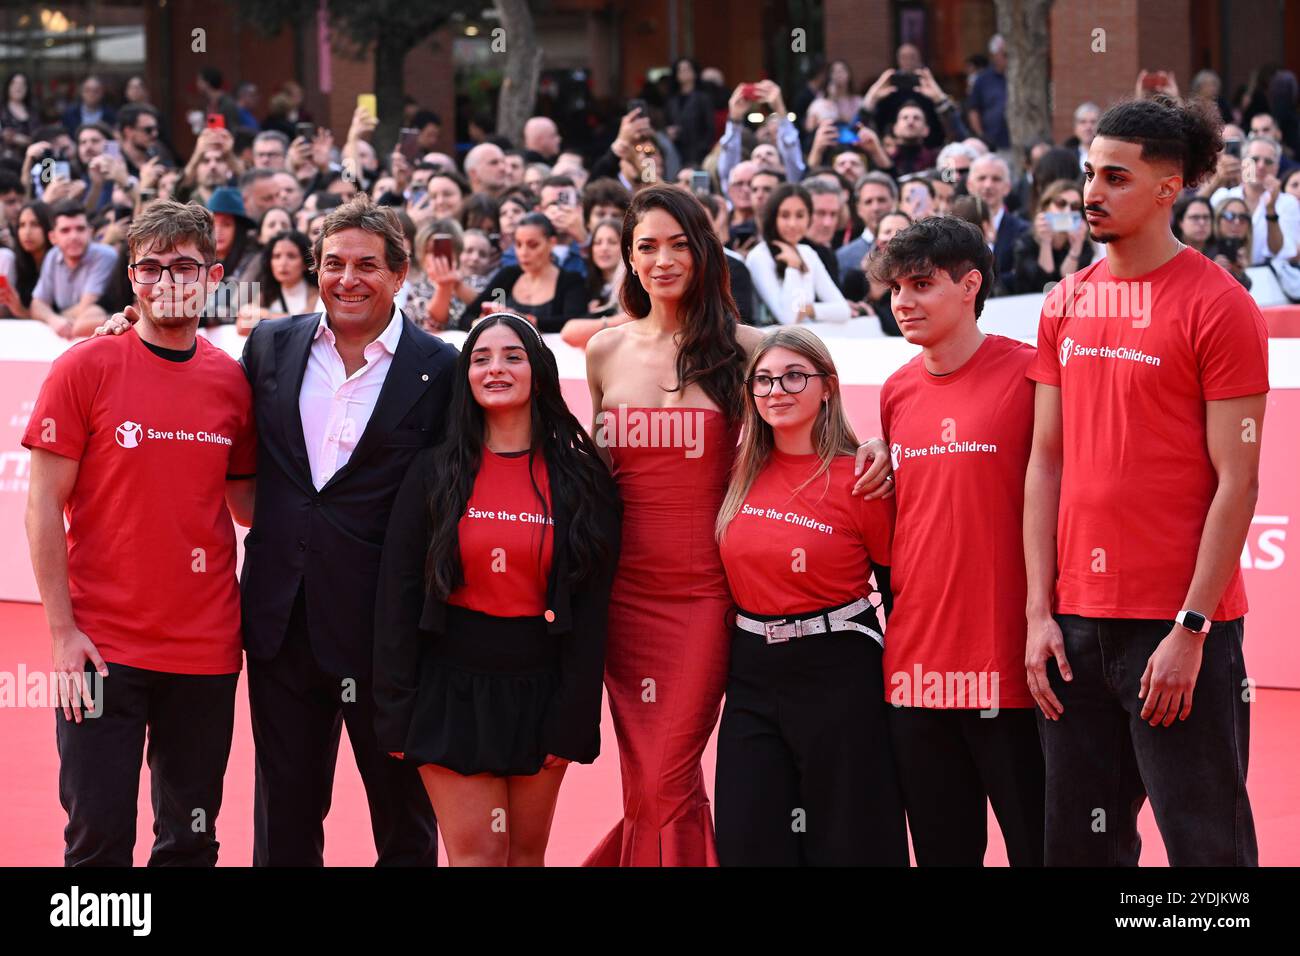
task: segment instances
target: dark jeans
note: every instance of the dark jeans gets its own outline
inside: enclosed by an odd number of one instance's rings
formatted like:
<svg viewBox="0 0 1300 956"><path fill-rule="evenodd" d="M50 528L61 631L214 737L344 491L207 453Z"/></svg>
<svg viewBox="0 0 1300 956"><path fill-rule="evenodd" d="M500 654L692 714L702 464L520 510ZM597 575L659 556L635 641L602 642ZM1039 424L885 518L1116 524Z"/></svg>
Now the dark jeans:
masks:
<svg viewBox="0 0 1300 956"><path fill-rule="evenodd" d="M325 816L329 813L342 724L345 725L367 796L378 865L437 866L436 822L416 764L394 759L381 752L375 735L373 685L369 679L355 679L345 686L344 676L325 673L315 659L307 632L304 595L300 590L281 649L272 660L248 659L250 711L255 743L254 866L323 866Z"/></svg>
<svg viewBox="0 0 1300 956"><path fill-rule="evenodd" d="M1053 660L1047 663L1050 684L1065 710L1058 722L1039 717L1047 768L1046 859L1047 865L1137 866L1141 845L1136 820L1148 795L1171 865L1253 866L1258 864L1256 837L1246 786L1249 745L1249 708L1243 652L1243 619L1215 623L1206 637L1189 719L1154 728L1141 719L1140 681L1152 654L1174 625L1170 620L1103 619L1058 615L1073 681L1064 683Z"/></svg>
<svg viewBox="0 0 1300 956"><path fill-rule="evenodd" d="M993 717L981 717L979 710L912 707L890 707L890 730L917 866L982 866L987 845L988 803L992 804L1012 866L1043 866L1044 827L1044 761L1033 708L1002 709Z"/></svg>
<svg viewBox="0 0 1300 956"><path fill-rule="evenodd" d="M218 856L216 825L231 744L238 673L223 675L184 675L145 670L109 662L109 676L102 681L102 714L79 723L65 719L61 709L55 711L60 800L69 817L65 832L65 866L132 866L135 840L140 769L147 742L147 758L150 769L155 838L149 866L214 866Z"/></svg>
<svg viewBox="0 0 1300 956"><path fill-rule="evenodd" d="M908 865L905 823L896 781L885 713L881 647L872 637L856 632L832 632L768 646L762 636L734 629L725 703L718 738L715 795L716 836L720 863L725 866Z"/></svg>

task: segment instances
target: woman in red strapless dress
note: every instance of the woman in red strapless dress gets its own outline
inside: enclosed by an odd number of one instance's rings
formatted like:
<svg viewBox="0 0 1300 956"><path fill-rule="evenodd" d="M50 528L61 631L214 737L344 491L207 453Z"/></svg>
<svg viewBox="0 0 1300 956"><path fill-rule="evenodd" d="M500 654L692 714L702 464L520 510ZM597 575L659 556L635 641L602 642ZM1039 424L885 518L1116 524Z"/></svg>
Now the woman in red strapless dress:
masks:
<svg viewBox="0 0 1300 956"><path fill-rule="evenodd" d="M717 410L686 408L673 411L623 407L618 413L625 422L667 413L695 423L702 453L691 459L674 447L611 447L613 473L624 502L625 515L620 562L610 601L605 682L619 746L624 795L624 818L588 859L590 865L717 865L710 808L700 758L717 721L727 674L730 633L727 616L732 601L712 530L726 488L737 434Z"/></svg>
<svg viewBox="0 0 1300 956"><path fill-rule="evenodd" d="M681 187L659 184L638 190L624 219L621 245L626 273L620 299L634 321L597 332L587 346L587 363L596 445L607 453L624 505L620 560L610 602L605 681L619 747L623 789L623 816L584 864L616 866L718 866L701 756L719 717L728 664L731 600L713 531L733 461L743 404L743 368L748 354L764 336L757 328L739 325L723 249L699 200ZM877 439L869 452L875 461L854 490L879 488L888 468L888 449Z"/></svg>
<svg viewBox="0 0 1300 956"><path fill-rule="evenodd" d="M610 604L606 665L606 687L619 746L624 797L623 818L586 860L587 865L717 865L711 813L700 759L719 715L728 662L730 597L713 530L735 452L745 354L761 335L754 328L738 327L722 248L699 201L677 186L653 185L638 191L624 220L621 242L626 271L621 304L636 321L598 332L588 344L588 375L596 421L592 436L607 454L624 503L622 549Z"/></svg>

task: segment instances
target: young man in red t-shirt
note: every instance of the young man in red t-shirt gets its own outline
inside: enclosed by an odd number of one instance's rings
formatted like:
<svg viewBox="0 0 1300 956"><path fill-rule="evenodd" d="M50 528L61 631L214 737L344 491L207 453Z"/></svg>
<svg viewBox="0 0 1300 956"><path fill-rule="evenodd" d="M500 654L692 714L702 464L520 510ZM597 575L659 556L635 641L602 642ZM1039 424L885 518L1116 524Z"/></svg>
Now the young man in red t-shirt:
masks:
<svg viewBox="0 0 1300 956"><path fill-rule="evenodd" d="M1169 210L1179 195L1211 171L1222 146L1217 115L1162 99L1121 103L1102 116L1085 165L1085 211L1094 239L1108 245L1108 257L1064 281L1045 300L1031 377L1037 384L1034 442L1026 484L1025 532L1029 633L1026 657L1029 687L1039 705L1047 771L1045 862L1049 865L1137 865L1139 856L1138 810L1149 795L1171 865L1257 865L1257 848L1246 783L1250 720L1241 642L1247 605L1238 562L1257 497L1260 444L1268 381L1266 328L1255 302L1227 272L1173 238Z"/></svg>
<svg viewBox="0 0 1300 956"><path fill-rule="evenodd" d="M195 334L202 306L223 274L215 255L211 213L199 206L163 201L150 206L136 218L127 234L138 322L134 331L80 342L52 363L22 441L33 453L27 523L33 567L51 631L55 669L68 689L56 719L61 801L70 818L65 832L67 865L132 865L140 765L147 735L156 833L149 865L215 865L218 851L215 829L233 728L235 692L242 658L235 533L227 508L245 526L251 518L256 443L249 386L239 364Z"/></svg>
<svg viewBox="0 0 1300 956"><path fill-rule="evenodd" d="M897 506L891 580L894 602L885 642L884 669L891 738L918 865L981 866L987 846L987 805L992 802L1012 866L1042 866L1044 770L1033 701L1025 684L1023 658L1026 635L1022 533L1023 487L1033 430L1033 385L1024 376L1035 350L1022 342L982 332L976 323L993 282L993 258L978 227L959 219L932 216L908 227L874 252L870 264L873 278L890 286L893 313L905 338L924 351L888 379L881 392L881 422L892 453Z"/></svg>

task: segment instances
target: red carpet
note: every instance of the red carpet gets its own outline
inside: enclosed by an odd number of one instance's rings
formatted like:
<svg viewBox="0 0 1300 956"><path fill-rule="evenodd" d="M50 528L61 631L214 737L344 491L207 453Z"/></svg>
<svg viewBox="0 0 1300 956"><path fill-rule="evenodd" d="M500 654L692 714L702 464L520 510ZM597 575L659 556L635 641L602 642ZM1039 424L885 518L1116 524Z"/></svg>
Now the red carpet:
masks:
<svg viewBox="0 0 1300 956"><path fill-rule="evenodd" d="M58 800L53 715L50 710L20 707L0 710L0 866L61 865L65 816ZM1294 733L1300 722L1300 691L1260 690L1252 717L1250 788L1263 866L1300 865L1300 776L1294 760ZM617 751L608 711L602 730L603 754L593 766L571 766L560 796L548 856L549 865L577 865L615 823L621 805ZM251 862L252 830L253 747L244 685L241 679L235 735L218 826L222 865L246 866ZM344 731L332 809L326 823L326 864L333 866L370 866L375 859L364 795ZM50 669L50 653L44 616L40 606L0 602L0 672L14 676L21 662L29 671ZM145 864L152 838L147 766L141 778L136 863ZM1167 862L1149 806L1142 814L1143 865L1163 865ZM987 864L1005 865L1005 854L995 822L990 814L990 837ZM713 781L713 744L705 755L707 780Z"/></svg>

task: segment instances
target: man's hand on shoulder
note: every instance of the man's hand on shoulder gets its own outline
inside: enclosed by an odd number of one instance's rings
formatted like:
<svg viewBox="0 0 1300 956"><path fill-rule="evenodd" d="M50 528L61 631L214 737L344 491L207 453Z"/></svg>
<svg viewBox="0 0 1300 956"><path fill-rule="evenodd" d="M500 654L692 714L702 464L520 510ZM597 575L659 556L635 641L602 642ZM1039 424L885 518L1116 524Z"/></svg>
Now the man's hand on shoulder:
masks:
<svg viewBox="0 0 1300 956"><path fill-rule="evenodd" d="M133 326L139 319L139 314L134 306L128 306L121 312L115 313L111 316L101 325L94 329L94 336L111 335L121 335Z"/></svg>

